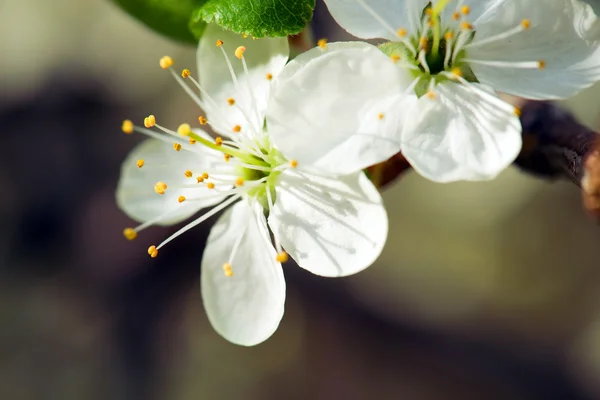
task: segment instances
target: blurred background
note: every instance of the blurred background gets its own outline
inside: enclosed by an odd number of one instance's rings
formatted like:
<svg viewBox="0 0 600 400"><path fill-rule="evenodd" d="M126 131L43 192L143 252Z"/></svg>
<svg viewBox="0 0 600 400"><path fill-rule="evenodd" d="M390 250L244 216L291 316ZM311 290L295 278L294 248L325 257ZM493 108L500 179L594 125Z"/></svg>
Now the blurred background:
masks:
<svg viewBox="0 0 600 400"><path fill-rule="evenodd" d="M120 233L133 223L115 206L114 194L122 159L141 137L123 135L119 125L125 117L138 121L152 112L170 127L198 116L195 106L157 63L165 53L194 69L195 50L163 39L132 19L107 0L1 0L0 13L0 167L0 399L416 399L600 399L600 228L584 214L578 188L569 183L548 183L527 176L513 168L492 182L436 185L410 172L383 193L392 226L387 246L378 262L363 273L344 279L320 279L289 263L284 266L288 287L286 313L278 331L267 342L249 349L228 343L213 331L204 313L199 290L199 265L209 227L206 223L169 245L156 260L148 257L145 249L178 228L152 228L130 243ZM599 85L564 103L588 126L598 128L600 122ZM337 40L348 39L319 2L313 22L314 36Z"/></svg>

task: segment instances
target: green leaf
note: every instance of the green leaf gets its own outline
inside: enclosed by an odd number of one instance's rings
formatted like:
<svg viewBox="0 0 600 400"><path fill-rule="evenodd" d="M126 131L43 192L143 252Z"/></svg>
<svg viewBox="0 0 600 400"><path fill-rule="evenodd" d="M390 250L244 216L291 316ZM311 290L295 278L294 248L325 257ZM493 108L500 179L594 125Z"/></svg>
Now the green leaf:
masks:
<svg viewBox="0 0 600 400"><path fill-rule="evenodd" d="M228 30L241 34L245 34L259 38L291 35L300 33L312 17L312 13L315 5L315 0L207 0L202 6L198 8L192 17L192 24L204 22L209 23L215 23Z"/></svg>
<svg viewBox="0 0 600 400"><path fill-rule="evenodd" d="M190 21L195 10L202 6L207 0L113 0L132 16L138 19L154 30L173 39L194 44L197 44L197 39L203 32L205 25L202 21Z"/></svg>

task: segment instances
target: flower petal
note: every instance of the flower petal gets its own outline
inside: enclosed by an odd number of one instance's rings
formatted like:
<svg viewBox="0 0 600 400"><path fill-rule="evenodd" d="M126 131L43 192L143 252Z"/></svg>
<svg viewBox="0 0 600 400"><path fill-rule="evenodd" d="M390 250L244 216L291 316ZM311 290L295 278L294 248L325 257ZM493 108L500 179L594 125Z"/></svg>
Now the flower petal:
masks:
<svg viewBox="0 0 600 400"><path fill-rule="evenodd" d="M555 99L568 97L589 86L600 79L600 40L585 40L594 36L593 32L598 30L597 19L589 7L575 0L545 0L539 5L534 6L529 2L518 0L506 0L492 13L486 13L475 22L475 37L471 45L466 47L466 56L470 63L472 69L480 82L490 85L496 90L531 99ZM503 40L484 42L489 38L519 26L525 18L530 21L530 28ZM532 62L533 68L516 67L523 62ZM515 66L499 65L498 62L507 64Z"/></svg>
<svg viewBox="0 0 600 400"><path fill-rule="evenodd" d="M268 220L272 231L283 247L300 267L320 276L336 277L354 274L370 266L379 255L386 241L388 229L387 215L380 196L376 188L362 172L338 178L327 178L304 174L288 169L282 175L276 190L276 200Z"/></svg>
<svg viewBox="0 0 600 400"><path fill-rule="evenodd" d="M202 173L214 158L214 154L207 149L203 154L184 150L178 152L166 143L155 139L147 139L136 146L127 157L122 165L120 177L116 193L117 204L125 213L135 220L141 222L149 221L163 215L157 224L162 225L174 224L188 218L202 208L216 204L223 199L214 196L214 192L207 189L203 186L188 188L177 188L176 186L196 183L195 176ZM160 181L167 183L167 189L163 195L157 194L154 189L155 184ZM188 169L195 174L190 178L186 178L185 173ZM137 160L145 160L142 168L137 167ZM180 203L177 199L182 195L186 197L186 202Z"/></svg>
<svg viewBox="0 0 600 400"><path fill-rule="evenodd" d="M330 13L339 25L353 35L362 39L383 38L393 41L398 41L397 31L401 28L414 32L420 24L419 20L429 0L409 0L405 1L391 0L324 0Z"/></svg>
<svg viewBox="0 0 600 400"><path fill-rule="evenodd" d="M251 125L262 127L270 90L271 80L267 78L267 73L276 78L288 60L289 50L287 38L266 38L262 39L244 38L240 35L223 30L215 24L209 24L199 43L197 57L200 83L214 102L214 104L203 95L203 99L208 106L206 111L208 118L211 123L218 121L215 127L221 133L226 135L231 133L231 128L239 124L242 128L242 132L247 132ZM234 53L239 46L247 48L243 54L249 72L246 74L241 60L237 59ZM238 81L238 86L233 81L226 60L222 53L223 48L226 52ZM227 101L230 97L235 99L236 105L231 107ZM224 42L222 47L215 46L218 39ZM250 125L248 119L254 121Z"/></svg>
<svg viewBox="0 0 600 400"><path fill-rule="evenodd" d="M227 340L240 345L250 346L255 345L269 338L277 328L284 312L285 292L285 283L281 264L275 261L276 251L271 243L262 208L256 204L252 206L243 199L226 211L212 228L204 252L201 269L201 279L202 295L207 315L214 329ZM229 261L234 275L227 277L224 273L222 266ZM239 245L232 260L230 255L239 240Z"/></svg>
<svg viewBox="0 0 600 400"><path fill-rule="evenodd" d="M515 159L521 148L521 128L520 123L511 106L492 96L491 89L475 84L464 85L455 83L446 83L435 86L436 96L433 100L424 95L412 111L413 117L405 126L402 139L402 153L419 173L429 179L439 182L448 182L460 180L484 180L494 178ZM481 88L479 92L473 90L477 87ZM483 90L489 94L485 96Z"/></svg>
<svg viewBox="0 0 600 400"><path fill-rule="evenodd" d="M403 102L417 99L413 94L402 94L414 79L407 70L400 68L377 48L365 43L328 43L327 51L317 48L308 51L300 61L290 63L283 71L284 82L277 83L268 107L267 126L272 141L288 159L296 159L302 168L312 168L322 174L341 175L352 173L370 165L386 160L399 151L399 134L402 120L407 107L402 107Z"/></svg>

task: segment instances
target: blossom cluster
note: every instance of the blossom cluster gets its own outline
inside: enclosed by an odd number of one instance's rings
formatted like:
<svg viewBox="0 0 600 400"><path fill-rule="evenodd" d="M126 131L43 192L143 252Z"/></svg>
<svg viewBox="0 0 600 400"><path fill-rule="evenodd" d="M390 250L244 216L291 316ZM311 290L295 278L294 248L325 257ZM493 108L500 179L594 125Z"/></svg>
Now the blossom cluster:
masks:
<svg viewBox="0 0 600 400"><path fill-rule="evenodd" d="M388 219L380 194L363 170L401 153L418 173L436 182L492 179L513 161L521 150L520 110L498 98L497 91L531 99L558 99L568 97L600 80L600 22L590 7L578 0L368 0L324 0L337 23L359 39L385 39L378 47L361 41L329 43L323 40L314 48L290 60L287 38L250 39L209 25L199 42L197 78L187 69L176 69L174 60L165 55L160 61L203 112L194 127L186 122L173 129L160 125L152 114L139 126L126 119L121 129L126 133L136 132L147 136L125 160L116 194L119 207L142 225L123 231L128 240L150 225L174 225L206 209L201 215L147 252L153 258L170 241L222 211L208 238L201 265L201 290L206 312L215 330L228 340L241 345L254 345L267 339L276 330L284 312L285 284L282 266L290 257L300 267L320 276L339 277L356 273L370 266L380 254L387 237ZM210 125L213 137L202 129Z"/></svg>

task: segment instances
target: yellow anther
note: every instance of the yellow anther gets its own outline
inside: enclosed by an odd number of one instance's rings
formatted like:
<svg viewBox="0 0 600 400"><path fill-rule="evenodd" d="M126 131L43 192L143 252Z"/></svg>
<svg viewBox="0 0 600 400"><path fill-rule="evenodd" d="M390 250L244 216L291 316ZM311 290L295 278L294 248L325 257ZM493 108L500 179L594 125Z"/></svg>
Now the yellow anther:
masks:
<svg viewBox="0 0 600 400"><path fill-rule="evenodd" d="M221 47L224 43L223 41L219 39L219 40L216 41L216 45L217 47Z"/></svg>
<svg viewBox="0 0 600 400"><path fill-rule="evenodd" d="M240 46L238 47L237 47L234 53L235 55L238 59L242 59L244 53L246 49L245 46Z"/></svg>
<svg viewBox="0 0 600 400"><path fill-rule="evenodd" d="M400 59L399 55L395 54L394 54L390 56L390 59L394 62L398 62Z"/></svg>
<svg viewBox="0 0 600 400"><path fill-rule="evenodd" d="M229 277L233 276L233 274L232 267L230 263L224 263L222 267L222 268L224 272L225 276Z"/></svg>
<svg viewBox="0 0 600 400"><path fill-rule="evenodd" d="M243 33L242 36L244 39L248 38L248 34L247 33Z"/></svg>
<svg viewBox="0 0 600 400"><path fill-rule="evenodd" d="M187 170L184 172L184 176L187 178L191 178L193 175L193 174L191 170Z"/></svg>
<svg viewBox="0 0 600 400"><path fill-rule="evenodd" d="M198 120L201 125L205 125L209 122L207 120L204 116L200 116L199 118L198 116Z"/></svg>
<svg viewBox="0 0 600 400"><path fill-rule="evenodd" d="M132 228L126 228L123 230L123 234L127 240L134 240L137 236L137 232Z"/></svg>
<svg viewBox="0 0 600 400"><path fill-rule="evenodd" d="M539 60L538 63L538 68L540 69L544 69L546 66L546 62L543 60Z"/></svg>
<svg viewBox="0 0 600 400"><path fill-rule="evenodd" d="M436 97L436 93L434 91L430 90L427 93L427 97L430 99L435 99Z"/></svg>
<svg viewBox="0 0 600 400"><path fill-rule="evenodd" d="M516 106L515 105L513 112L514 110L514 114L519 117L521 116L521 108Z"/></svg>
<svg viewBox="0 0 600 400"><path fill-rule="evenodd" d="M271 73L267 73L265 77L266 77L266 79L270 81L271 80L273 79L273 75Z"/></svg>
<svg viewBox="0 0 600 400"><path fill-rule="evenodd" d="M465 5L461 7L461 13L465 15L468 15L470 12L471 11L469 6Z"/></svg>
<svg viewBox="0 0 600 400"><path fill-rule="evenodd" d="M428 43L428 41L427 37L421 37L419 40L419 48L426 48Z"/></svg>
<svg viewBox="0 0 600 400"><path fill-rule="evenodd" d="M237 178L235 182L235 186L238 187L240 187L244 185L244 179L242 178Z"/></svg>
<svg viewBox="0 0 600 400"><path fill-rule="evenodd" d="M323 39L319 39L317 43L318 47L320 47L322 49L326 49L327 47L327 42L328 42L326 38L321 38Z"/></svg>
<svg viewBox="0 0 600 400"><path fill-rule="evenodd" d="M150 115L144 119L144 125L146 128L150 128L155 126L156 122L156 119L154 115Z"/></svg>
<svg viewBox="0 0 600 400"><path fill-rule="evenodd" d="M407 33L406 29L402 28L399 28L396 33L397 33L397 36L401 38L405 37L407 34Z"/></svg>
<svg viewBox="0 0 600 400"><path fill-rule="evenodd" d="M189 69L183 69L181 73L182 78L184 78L184 79L188 77L191 73Z"/></svg>
<svg viewBox="0 0 600 400"><path fill-rule="evenodd" d="M202 178L207 179L209 178L209 174L206 172L204 172L201 174Z"/></svg>
<svg viewBox="0 0 600 400"><path fill-rule="evenodd" d="M196 139L192 138L189 138L189 144L193 145L194 144L197 142Z"/></svg>
<svg viewBox="0 0 600 400"><path fill-rule="evenodd" d="M383 120L385 116L385 114L383 113L379 113L378 115L378 119L381 120Z"/></svg>
<svg viewBox="0 0 600 400"><path fill-rule="evenodd" d="M455 20L459 20L460 18L461 17L459 12L455 12L452 14L452 18Z"/></svg>
<svg viewBox="0 0 600 400"><path fill-rule="evenodd" d="M131 134L133 132L134 128L132 121L128 120L124 120L122 124L122 131L127 134Z"/></svg>
<svg viewBox="0 0 600 400"><path fill-rule="evenodd" d="M158 254L158 250L157 250L156 246L153 245L148 248L148 253L152 258L156 258Z"/></svg>
<svg viewBox="0 0 600 400"><path fill-rule="evenodd" d="M457 67L455 67L451 69L451 73L453 74L455 78L462 77L463 75L463 73L461 69Z"/></svg>
<svg viewBox="0 0 600 400"><path fill-rule="evenodd" d="M290 167L293 168L297 168L298 164L298 161L293 159L291 160L290 161Z"/></svg>
<svg viewBox="0 0 600 400"><path fill-rule="evenodd" d="M181 203L183 203L186 199L186 197L182 195L181 194L178 198L178 202Z"/></svg>
<svg viewBox="0 0 600 400"><path fill-rule="evenodd" d="M531 25L531 23L529 19L524 19L521 21L521 25L523 29L529 29Z"/></svg>
<svg viewBox="0 0 600 400"><path fill-rule="evenodd" d="M141 159L137 160L136 164L138 168L142 168L143 167L145 163L144 159Z"/></svg>
<svg viewBox="0 0 600 400"><path fill-rule="evenodd" d="M231 106L233 106L235 103L235 99L230 97L230 98L227 99L227 103Z"/></svg>
<svg viewBox="0 0 600 400"><path fill-rule="evenodd" d="M185 123L182 124L178 126L177 131L180 135L184 136L188 136L192 131L191 132L191 127L189 124Z"/></svg>
<svg viewBox="0 0 600 400"><path fill-rule="evenodd" d="M197 179L197 183L201 183L204 182L204 178L200 176L198 176Z"/></svg>
<svg viewBox="0 0 600 400"><path fill-rule="evenodd" d="M208 189L213 189L215 188L215 184L212 182L208 182L210 183L206 183L208 184L206 185Z"/></svg>
<svg viewBox="0 0 600 400"><path fill-rule="evenodd" d="M447 41L449 41L453 39L454 37L454 33L453 31L449 31L444 34L444 39Z"/></svg>
<svg viewBox="0 0 600 400"><path fill-rule="evenodd" d="M235 125L232 129L233 131L237 133L241 132L241 126L239 125Z"/></svg>
<svg viewBox="0 0 600 400"><path fill-rule="evenodd" d="M229 162L229 161L232 156L229 154L224 154L224 158L225 162Z"/></svg>
<svg viewBox="0 0 600 400"><path fill-rule="evenodd" d="M173 147L175 151L180 151L182 149L182 145L179 143L175 143L174 142Z"/></svg>
<svg viewBox="0 0 600 400"><path fill-rule="evenodd" d="M460 28L464 30L472 30L473 28L472 24L466 21L464 21L460 23Z"/></svg>
<svg viewBox="0 0 600 400"><path fill-rule="evenodd" d="M160 181L155 184L154 189L156 193L162 195L164 194L167 187L166 183Z"/></svg>
<svg viewBox="0 0 600 400"><path fill-rule="evenodd" d="M161 68L163 69L167 69L173 65L174 63L173 59L169 56L164 56L160 59L159 63Z"/></svg>
<svg viewBox="0 0 600 400"><path fill-rule="evenodd" d="M221 146L223 143L223 139L221 137L217 137L215 140L215 144L218 146Z"/></svg>
<svg viewBox="0 0 600 400"><path fill-rule="evenodd" d="M276 259L277 262L283 263L287 262L289 258L287 253L285 251L281 251L281 252L277 254Z"/></svg>
<svg viewBox="0 0 600 400"><path fill-rule="evenodd" d="M433 12L432 8L431 7L427 7L429 8L426 8L425 13L426 15L431 16Z"/></svg>

